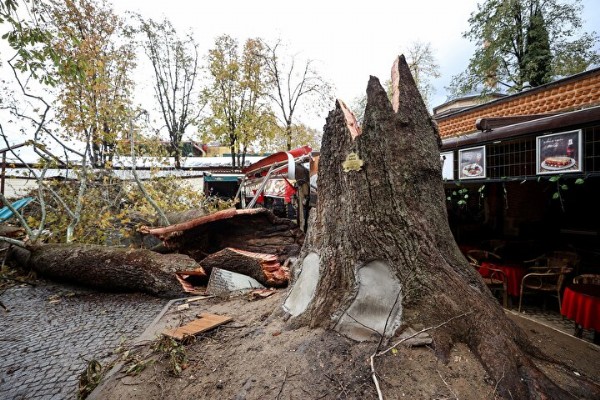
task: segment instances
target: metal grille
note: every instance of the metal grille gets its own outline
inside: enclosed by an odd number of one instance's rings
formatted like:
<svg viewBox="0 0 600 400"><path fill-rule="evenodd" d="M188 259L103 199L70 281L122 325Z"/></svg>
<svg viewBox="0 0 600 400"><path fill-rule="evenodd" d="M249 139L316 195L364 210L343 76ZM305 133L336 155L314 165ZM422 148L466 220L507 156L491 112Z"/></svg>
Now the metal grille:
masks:
<svg viewBox="0 0 600 400"><path fill-rule="evenodd" d="M500 142L486 144L486 176L485 180L503 180L506 178L523 178L532 179L537 177L536 172L536 138L539 134L514 139L504 140ZM587 176L592 175L597 176L600 172L600 126L595 126L582 129L584 155L583 162L584 170L582 174ZM458 151L455 151L454 164L454 168L455 176L458 177L459 169Z"/></svg>
<svg viewBox="0 0 600 400"><path fill-rule="evenodd" d="M600 126L588 128L583 130L584 134L584 142L585 146L584 153L584 172L600 172Z"/></svg>
<svg viewBox="0 0 600 400"><path fill-rule="evenodd" d="M535 136L525 138L487 145L487 176L492 179L496 178L511 177L523 177L536 174L535 162L535 150L536 152Z"/></svg>

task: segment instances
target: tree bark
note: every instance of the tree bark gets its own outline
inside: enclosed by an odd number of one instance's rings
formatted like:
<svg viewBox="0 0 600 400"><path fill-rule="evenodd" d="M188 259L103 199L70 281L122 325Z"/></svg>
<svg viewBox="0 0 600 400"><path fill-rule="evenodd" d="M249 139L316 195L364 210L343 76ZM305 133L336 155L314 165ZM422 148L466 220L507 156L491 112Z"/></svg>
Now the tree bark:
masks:
<svg viewBox="0 0 600 400"><path fill-rule="evenodd" d="M543 356L527 341L523 332L508 318L476 272L460 253L448 225L440 162L439 137L402 55L392 68L393 97L392 104L377 78L371 76L367 90L367 103L362 133L352 114L340 100L329 114L324 130L319 169L319 194L318 205L297 263L293 267L292 276L298 275L283 307L291 316L289 323L293 326L305 325L329 327L357 340L388 338L405 327L420 328L437 325L463 313L468 314L431 332L436 353L446 360L454 343L463 342L468 345L497 384L500 395L504 398L567 398L567 394L535 368L530 356Z"/></svg>
<svg viewBox="0 0 600 400"><path fill-rule="evenodd" d="M181 286L176 277L176 272L183 270L194 270L200 266L188 256L177 254L159 254L149 250L111 247L95 245L73 244L47 244L29 246L27 250L23 249L14 249L11 256L20 266L31 269L40 275L54 280L71 282L97 289L120 292L138 291L161 297L180 297L184 293Z"/></svg>

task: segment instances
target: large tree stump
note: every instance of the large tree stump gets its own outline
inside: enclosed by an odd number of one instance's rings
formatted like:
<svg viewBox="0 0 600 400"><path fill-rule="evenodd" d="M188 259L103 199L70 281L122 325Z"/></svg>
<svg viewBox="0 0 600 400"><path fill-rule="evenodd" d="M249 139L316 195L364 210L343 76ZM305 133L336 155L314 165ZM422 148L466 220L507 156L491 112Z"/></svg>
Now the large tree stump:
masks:
<svg viewBox="0 0 600 400"><path fill-rule="evenodd" d="M505 398L564 398L568 395L547 378L535 367L530 357L540 355L514 323L508 319L479 276L460 253L448 225L439 154L439 136L420 96L404 58L400 57L392 68L393 98L392 103L376 77L370 77L367 90L367 103L362 133L352 114L340 100L329 115L325 126L319 168L319 197L316 214L298 260L293 269L298 275L283 307L291 315L290 324L331 327L349 337L359 340L388 338L404 327L419 328L438 325L460 315L466 314L431 332L437 354L445 359L454 343L463 342L468 345L497 384L500 395Z"/></svg>
<svg viewBox="0 0 600 400"><path fill-rule="evenodd" d="M193 270L200 267L195 261L186 255L178 254L159 254L149 250L79 244L48 244L28 246L28 250L15 248L12 255L21 266L31 269L42 276L58 281L71 282L85 286L103 290L121 292L139 291L162 297L181 297L184 292L176 276L176 272L184 270Z"/></svg>

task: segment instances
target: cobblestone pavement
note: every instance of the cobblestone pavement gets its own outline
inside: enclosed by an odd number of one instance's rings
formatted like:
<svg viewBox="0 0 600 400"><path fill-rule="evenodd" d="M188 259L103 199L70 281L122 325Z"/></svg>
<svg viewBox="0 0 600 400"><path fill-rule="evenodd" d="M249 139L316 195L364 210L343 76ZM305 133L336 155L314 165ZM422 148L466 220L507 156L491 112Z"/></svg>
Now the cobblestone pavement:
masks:
<svg viewBox="0 0 600 400"><path fill-rule="evenodd" d="M77 399L78 375L83 372L89 360L95 359L104 364L114 358L113 351L121 344L139 336L168 301L140 294L99 293L68 286L39 281L35 287L25 285L11 288L0 295L1 302L8 308L9 313L0 308L0 399Z"/></svg>

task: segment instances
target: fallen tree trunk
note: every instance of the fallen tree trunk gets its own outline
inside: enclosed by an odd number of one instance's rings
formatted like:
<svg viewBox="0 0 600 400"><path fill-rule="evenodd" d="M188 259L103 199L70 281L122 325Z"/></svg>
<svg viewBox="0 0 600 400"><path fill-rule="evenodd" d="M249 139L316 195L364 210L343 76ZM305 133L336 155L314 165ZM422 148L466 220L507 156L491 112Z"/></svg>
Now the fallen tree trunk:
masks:
<svg viewBox="0 0 600 400"><path fill-rule="evenodd" d="M287 285L289 278L289 271L287 267L283 267L277 260L276 256L268 254L254 253L232 248L226 248L203 259L200 264L206 273L210 275L212 268L219 268L249 276L266 286L277 287L283 287Z"/></svg>
<svg viewBox="0 0 600 400"><path fill-rule="evenodd" d="M81 244L47 244L43 245L31 245L24 249L14 248L10 256L21 266L32 270L40 275L54 280L71 282L96 289L121 292L138 291L161 297L177 297L182 295L183 291L181 285L177 279L176 272L183 270L193 270L199 267L195 261L186 255L178 254L160 254L144 249L137 249Z"/></svg>
<svg viewBox="0 0 600 400"><path fill-rule="evenodd" d="M3 236L11 238L23 237L25 233L25 230L21 227L19 227L7 225L2 224L1 226L0 224L0 236Z"/></svg>
<svg viewBox="0 0 600 400"><path fill-rule="evenodd" d="M188 255L197 261L201 261L209 255L229 247L251 252L277 255L277 260L282 264L287 258L297 256L304 240L304 234L293 221L275 216L271 211L264 209L246 209L242 210L228 209L169 226L158 228L143 227L140 231L154 235L163 241L165 246L176 252Z"/></svg>

